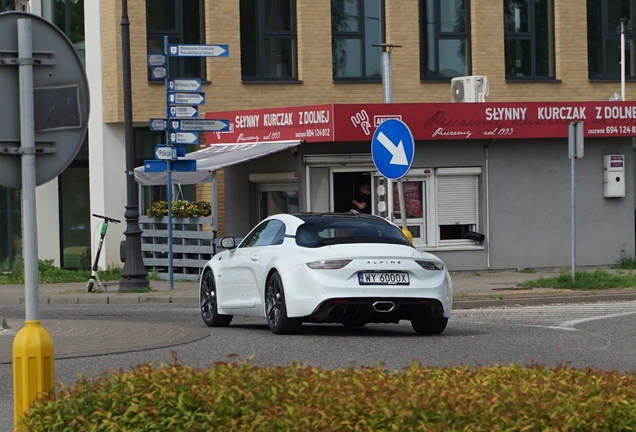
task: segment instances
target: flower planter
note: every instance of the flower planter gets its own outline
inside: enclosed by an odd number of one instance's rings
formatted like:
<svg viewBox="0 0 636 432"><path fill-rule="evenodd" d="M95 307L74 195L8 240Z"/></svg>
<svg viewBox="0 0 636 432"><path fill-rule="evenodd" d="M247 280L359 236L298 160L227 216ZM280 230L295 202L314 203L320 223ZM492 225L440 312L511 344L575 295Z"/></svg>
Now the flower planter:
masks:
<svg viewBox="0 0 636 432"><path fill-rule="evenodd" d="M213 217L195 217L193 218L172 218L173 276L175 280L185 279L190 280L197 279L204 265L215 253L215 243L216 233L213 229ZM156 269L160 277L164 279L169 279L168 238L168 217L152 218L145 216L140 216L140 225L143 230L142 237L142 253L144 265L150 273Z"/></svg>

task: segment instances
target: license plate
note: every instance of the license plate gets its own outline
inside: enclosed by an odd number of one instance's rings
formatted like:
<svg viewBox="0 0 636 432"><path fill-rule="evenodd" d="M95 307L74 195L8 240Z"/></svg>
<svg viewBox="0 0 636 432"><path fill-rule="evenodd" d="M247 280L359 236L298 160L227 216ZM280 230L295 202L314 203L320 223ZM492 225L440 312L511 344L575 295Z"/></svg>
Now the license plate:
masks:
<svg viewBox="0 0 636 432"><path fill-rule="evenodd" d="M404 272L358 272L359 281L360 285L409 285L409 277L408 273Z"/></svg>

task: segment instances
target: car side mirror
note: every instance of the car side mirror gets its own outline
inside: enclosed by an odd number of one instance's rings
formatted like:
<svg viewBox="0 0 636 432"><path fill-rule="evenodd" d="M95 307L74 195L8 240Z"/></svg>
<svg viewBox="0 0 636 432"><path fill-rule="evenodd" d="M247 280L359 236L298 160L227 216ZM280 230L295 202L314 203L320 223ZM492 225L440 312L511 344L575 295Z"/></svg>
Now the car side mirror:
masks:
<svg viewBox="0 0 636 432"><path fill-rule="evenodd" d="M231 236L226 236L228 237L223 237L220 241L220 246L225 249L232 249L236 248L236 245L235 238Z"/></svg>

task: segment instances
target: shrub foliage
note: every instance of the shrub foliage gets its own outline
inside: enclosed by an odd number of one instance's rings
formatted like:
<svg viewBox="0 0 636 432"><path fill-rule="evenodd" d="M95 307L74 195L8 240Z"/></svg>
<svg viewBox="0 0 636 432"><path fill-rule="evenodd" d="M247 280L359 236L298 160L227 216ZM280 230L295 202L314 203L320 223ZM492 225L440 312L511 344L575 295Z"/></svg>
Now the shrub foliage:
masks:
<svg viewBox="0 0 636 432"><path fill-rule="evenodd" d="M182 365L175 356L172 362L155 367L150 363L104 375L96 380L81 379L70 387L61 386L58 391L36 402L22 420L24 429L34 431L214 431L443 431L608 430L624 431L636 428L636 380L634 375L591 368L582 370L564 366L553 369L541 365L474 367L427 367L415 363L401 371L389 372L381 366L330 370L296 364L282 367L257 367L247 363L218 363L207 369L198 369Z"/></svg>
<svg viewBox="0 0 636 432"><path fill-rule="evenodd" d="M171 207L173 217L192 217L211 216L211 205L208 201L192 202L185 200L177 200L172 202ZM151 207L147 209L147 216L154 218L164 217L168 215L168 205L167 201L156 201Z"/></svg>

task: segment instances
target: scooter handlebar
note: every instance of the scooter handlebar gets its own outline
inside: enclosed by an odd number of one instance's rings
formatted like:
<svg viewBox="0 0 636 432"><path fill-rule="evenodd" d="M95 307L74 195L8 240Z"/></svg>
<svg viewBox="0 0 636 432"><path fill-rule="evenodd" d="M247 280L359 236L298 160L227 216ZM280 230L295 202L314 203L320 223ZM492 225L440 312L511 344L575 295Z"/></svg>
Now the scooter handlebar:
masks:
<svg viewBox="0 0 636 432"><path fill-rule="evenodd" d="M118 220L108 217L102 215L94 214L92 215L95 217L101 218L109 222L118 223L122 222L119 220Z"/></svg>

